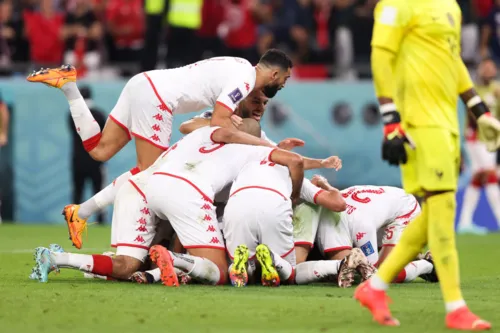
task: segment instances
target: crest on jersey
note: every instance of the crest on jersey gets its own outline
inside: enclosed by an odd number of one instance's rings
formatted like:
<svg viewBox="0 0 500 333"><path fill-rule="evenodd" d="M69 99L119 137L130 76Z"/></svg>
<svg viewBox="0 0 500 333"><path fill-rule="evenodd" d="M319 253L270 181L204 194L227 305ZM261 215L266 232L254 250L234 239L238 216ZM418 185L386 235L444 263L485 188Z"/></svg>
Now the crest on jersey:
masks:
<svg viewBox="0 0 500 333"><path fill-rule="evenodd" d="M361 246L360 248L365 255L365 256L369 257L368 256L375 253L374 249L371 243L371 241L368 241L368 242Z"/></svg>
<svg viewBox="0 0 500 333"><path fill-rule="evenodd" d="M452 27L455 27L455 21L452 15L450 15L452 14L448 12L446 15L449 22Z"/></svg>
<svg viewBox="0 0 500 333"><path fill-rule="evenodd" d="M237 88L231 92L228 96L234 104L238 103L243 97L243 95L239 88Z"/></svg>

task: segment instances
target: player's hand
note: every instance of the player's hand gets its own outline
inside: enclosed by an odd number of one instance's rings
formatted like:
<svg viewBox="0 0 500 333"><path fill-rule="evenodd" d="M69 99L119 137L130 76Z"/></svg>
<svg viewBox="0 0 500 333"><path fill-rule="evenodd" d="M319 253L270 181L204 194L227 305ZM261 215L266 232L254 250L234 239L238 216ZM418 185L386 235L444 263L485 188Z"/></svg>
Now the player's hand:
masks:
<svg viewBox="0 0 500 333"><path fill-rule="evenodd" d="M6 145L8 141L7 135L5 133L1 133L3 134L0 134L0 147L2 147Z"/></svg>
<svg viewBox="0 0 500 333"><path fill-rule="evenodd" d="M302 140L295 138L288 138L283 140L278 144L278 148L289 151L296 147L300 147L304 146L305 142Z"/></svg>
<svg viewBox="0 0 500 333"><path fill-rule="evenodd" d="M234 114L230 117L233 124L237 129L242 123L242 118L237 115Z"/></svg>
<svg viewBox="0 0 500 333"><path fill-rule="evenodd" d="M489 113L485 113L477 119L477 123L479 131L479 139L485 143L488 151L493 152L500 148L500 122Z"/></svg>
<svg viewBox="0 0 500 333"><path fill-rule="evenodd" d="M387 161L391 165L405 164L408 159L405 144L409 145L410 148L415 149L416 147L414 142L411 138L402 128L400 122L400 117L398 112L393 110L388 118L390 121L384 123L384 140L382 144L382 159Z"/></svg>
<svg viewBox="0 0 500 333"><path fill-rule="evenodd" d="M325 159L324 158L321 162L322 167L325 168L332 168L336 170L337 172L342 166L342 160L337 156L332 156Z"/></svg>
<svg viewBox="0 0 500 333"><path fill-rule="evenodd" d="M328 182L326 178L320 175L314 175L311 180L311 183L316 186L322 188L321 184L322 185L328 184Z"/></svg>

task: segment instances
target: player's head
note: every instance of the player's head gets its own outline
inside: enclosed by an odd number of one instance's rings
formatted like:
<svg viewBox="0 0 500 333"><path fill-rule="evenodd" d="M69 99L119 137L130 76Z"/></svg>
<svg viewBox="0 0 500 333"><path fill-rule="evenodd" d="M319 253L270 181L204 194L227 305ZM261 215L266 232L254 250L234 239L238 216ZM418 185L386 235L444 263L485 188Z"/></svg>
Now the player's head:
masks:
<svg viewBox="0 0 500 333"><path fill-rule="evenodd" d="M263 92L259 90L253 90L238 106L235 113L242 118L252 118L260 122L261 119L265 111L265 107L269 100L269 98L265 96Z"/></svg>
<svg viewBox="0 0 500 333"><path fill-rule="evenodd" d="M290 75L293 64L290 58L282 51L275 49L269 49L259 60L258 66L261 70L261 75L265 75L265 84L262 91L266 97L270 98L274 97L279 90L284 87L285 84Z"/></svg>
<svg viewBox="0 0 500 333"><path fill-rule="evenodd" d="M237 129L246 133L257 137L261 137L261 130L260 123L254 119L250 118L246 118L242 120L242 124Z"/></svg>
<svg viewBox="0 0 500 333"><path fill-rule="evenodd" d="M493 80L496 77L497 73L497 69L495 64L493 60L488 58L481 61L478 68L478 75L481 81L487 84Z"/></svg>

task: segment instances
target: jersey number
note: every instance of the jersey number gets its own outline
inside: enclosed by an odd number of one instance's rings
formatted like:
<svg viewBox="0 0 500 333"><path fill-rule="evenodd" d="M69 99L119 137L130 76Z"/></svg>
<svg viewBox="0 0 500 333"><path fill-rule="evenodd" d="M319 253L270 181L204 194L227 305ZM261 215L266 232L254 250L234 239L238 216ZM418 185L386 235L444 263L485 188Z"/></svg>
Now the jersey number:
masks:
<svg viewBox="0 0 500 333"><path fill-rule="evenodd" d="M200 148L199 151L201 153L210 153L215 151L221 148L226 144L222 143L218 143L211 146L205 147L205 146Z"/></svg>
<svg viewBox="0 0 500 333"><path fill-rule="evenodd" d="M360 197L358 193L354 192L351 197L354 201L362 203L368 203L372 200L368 197L363 197L365 198Z"/></svg>

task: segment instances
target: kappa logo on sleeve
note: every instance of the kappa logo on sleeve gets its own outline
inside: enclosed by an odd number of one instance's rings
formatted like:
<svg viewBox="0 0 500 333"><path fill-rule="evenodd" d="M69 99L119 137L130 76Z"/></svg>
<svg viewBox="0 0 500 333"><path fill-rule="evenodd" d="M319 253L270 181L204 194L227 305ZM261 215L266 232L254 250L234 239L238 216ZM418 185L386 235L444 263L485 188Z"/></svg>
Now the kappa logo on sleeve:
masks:
<svg viewBox="0 0 500 333"><path fill-rule="evenodd" d="M231 92L228 96L234 104L238 103L243 97L243 95L239 88L237 88Z"/></svg>
<svg viewBox="0 0 500 333"><path fill-rule="evenodd" d="M360 248L365 255L365 256L369 257L368 256L375 253L374 249L371 243L371 241L368 241L368 242L361 246Z"/></svg>

